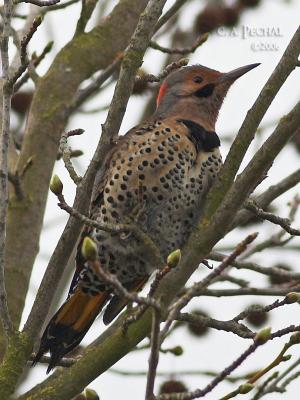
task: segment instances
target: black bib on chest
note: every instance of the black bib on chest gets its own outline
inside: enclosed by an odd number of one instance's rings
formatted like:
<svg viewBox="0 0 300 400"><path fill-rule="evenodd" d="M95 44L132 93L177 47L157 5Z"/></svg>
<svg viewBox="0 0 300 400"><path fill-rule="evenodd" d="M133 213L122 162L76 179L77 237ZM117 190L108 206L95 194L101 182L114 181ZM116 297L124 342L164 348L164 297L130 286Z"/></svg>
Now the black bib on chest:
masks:
<svg viewBox="0 0 300 400"><path fill-rule="evenodd" d="M192 141L196 148L197 152L201 150L207 152L211 152L216 148L220 146L220 140L217 134L212 131L208 131L199 124L191 120L186 120L180 119L177 121L184 124L189 130L190 135L189 136L190 140Z"/></svg>

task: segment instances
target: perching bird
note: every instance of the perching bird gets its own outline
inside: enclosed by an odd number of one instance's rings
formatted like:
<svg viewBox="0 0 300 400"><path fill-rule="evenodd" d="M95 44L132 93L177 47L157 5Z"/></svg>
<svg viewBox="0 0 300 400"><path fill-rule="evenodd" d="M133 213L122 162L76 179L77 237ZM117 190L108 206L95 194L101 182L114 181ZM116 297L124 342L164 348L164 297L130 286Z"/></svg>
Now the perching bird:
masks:
<svg viewBox="0 0 300 400"><path fill-rule="evenodd" d="M159 249L164 259L174 250L183 247L193 227L200 216L206 194L217 175L222 162L219 150L220 142L215 130L215 125L220 108L229 88L235 80L260 64L252 64L234 70L228 73L222 73L200 65L185 67L170 74L162 84L157 99L157 108L153 116L147 121L131 130L121 138L106 160L107 170L102 179L95 184L92 205L92 217L103 223L119 224L124 223L134 215L137 220L136 224L153 240ZM78 345L105 304L110 300L103 317L105 325L110 323L126 305L126 301L113 293L112 288L102 282L92 268L83 258L79 245L76 260L77 266L67 299L50 321L44 332L34 363L38 361L45 352L50 351L51 359L47 372L57 365L60 359ZM88 234L97 244L99 259L103 268L116 275L123 285L130 291L139 291L157 266L145 258L138 239L132 234L125 235L105 232L97 229L87 228L83 235Z"/></svg>

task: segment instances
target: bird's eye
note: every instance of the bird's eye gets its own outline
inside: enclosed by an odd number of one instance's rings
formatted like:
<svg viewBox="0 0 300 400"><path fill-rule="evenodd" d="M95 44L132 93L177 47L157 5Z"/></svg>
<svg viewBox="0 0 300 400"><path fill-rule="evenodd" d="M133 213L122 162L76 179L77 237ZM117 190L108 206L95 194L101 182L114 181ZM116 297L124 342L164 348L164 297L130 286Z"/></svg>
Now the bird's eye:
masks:
<svg viewBox="0 0 300 400"><path fill-rule="evenodd" d="M200 76L195 76L193 79L194 82L197 83L201 83L203 80L204 79Z"/></svg>

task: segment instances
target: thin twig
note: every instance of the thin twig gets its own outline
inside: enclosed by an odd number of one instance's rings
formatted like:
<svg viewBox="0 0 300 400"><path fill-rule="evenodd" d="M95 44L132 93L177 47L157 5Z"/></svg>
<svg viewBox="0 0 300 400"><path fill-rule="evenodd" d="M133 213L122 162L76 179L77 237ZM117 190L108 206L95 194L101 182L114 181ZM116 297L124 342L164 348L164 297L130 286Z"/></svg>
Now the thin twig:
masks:
<svg viewBox="0 0 300 400"><path fill-rule="evenodd" d="M148 368L147 379L146 387L145 400L154 400L154 386L157 369L159 359L159 355L160 343L159 337L160 329L159 331L160 323L160 313L156 310L153 309L152 314L152 318L151 341L151 347L148 364L149 364Z"/></svg>
<svg viewBox="0 0 300 400"><path fill-rule="evenodd" d="M179 321L182 321L194 324L199 324L203 326L227 332L230 332L235 334L242 338L247 339L253 338L256 334L249 329L249 328L242 324L237 322L236 320L224 321L217 320L212 318L200 315L189 313L179 313L176 319Z"/></svg>
<svg viewBox="0 0 300 400"><path fill-rule="evenodd" d="M168 21L174 16L177 12L188 0L176 0L176 2L170 8L158 21L155 27L155 32L156 32Z"/></svg>
<svg viewBox="0 0 300 400"><path fill-rule="evenodd" d="M285 343L282 349L275 359L265 367L257 372L247 380L247 383L253 384L254 383L272 369L277 366L282 362L288 361L289 360L291 356L286 356L285 354L288 349L293 346L300 343L298 339L294 340L295 336L296 335L292 335L289 341ZM284 331L288 332L287 331L287 327L286 330L282 330L278 331L273 334L270 335L270 340L274 339L276 337L280 337L286 334L287 333L280 334ZM299 331L299 325L296 330Z"/></svg>
<svg viewBox="0 0 300 400"><path fill-rule="evenodd" d="M258 234L259 233L255 233L250 235L245 239L237 246L235 251L230 255L215 269L205 278L200 282L195 284L189 289L186 292L182 297L173 304L170 312L163 329L161 332L161 343L162 343L172 323L176 318L181 309L195 296L198 291L208 286L211 281L222 273L230 264L233 261L243 252L246 250L247 246L255 240Z"/></svg>
<svg viewBox="0 0 300 400"><path fill-rule="evenodd" d="M209 384L203 389L197 389L191 392L178 393L170 394L163 394L156 397L156 400L191 400L197 398L203 397L210 392L222 381L232 372L239 366L260 346L264 345L268 340L273 340L274 338L278 338L292 332L300 332L300 326L291 326L286 328L285 328L269 334L267 338L263 340L259 339L260 334L258 333L254 339L254 343L233 362L230 366L226 368ZM287 360L287 359L284 355L287 349L298 342L293 340L292 336L289 342L285 344L285 345L280 353L273 362L263 369L254 374L248 379L247 383L253 383L271 369L275 366L281 362Z"/></svg>
<svg viewBox="0 0 300 400"><path fill-rule="evenodd" d="M146 305L141 305L135 309L133 313L129 314L131 315L126 316L123 322L123 331L126 332L130 324L137 321L137 320L141 318L145 311L146 311L147 307ZM159 284L159 283L164 276L169 273L171 269L167 266L165 266L157 271L153 281L150 286L150 289L148 295L146 296L152 299Z"/></svg>
<svg viewBox="0 0 300 400"><path fill-rule="evenodd" d="M72 207L67 204L63 195L61 194L57 196L59 200L58 204L61 209L65 211L70 215L74 217L82 222L86 225L106 232L115 233L133 232L138 228L134 225L124 224L114 224L102 223L88 217L82 214Z"/></svg>
<svg viewBox="0 0 300 400"><path fill-rule="evenodd" d="M286 370L279 375L277 379L273 382L272 386L276 387L277 385L278 387L278 383L282 381L287 375L297 367L300 365L300 358L299 358L291 364Z"/></svg>
<svg viewBox="0 0 300 400"><path fill-rule="evenodd" d="M115 274L112 274L108 271L104 271L99 261L95 260L96 261L89 261L89 262L93 268L93 270L100 278L104 282L110 285L114 288L115 292L119 294L122 297L126 299L131 302L135 302L139 304L150 306L159 311L161 310L161 306L159 302L152 298L140 296L135 292L130 292L124 287Z"/></svg>
<svg viewBox="0 0 300 400"><path fill-rule="evenodd" d="M68 115L72 113L80 107L84 102L87 99L94 94L96 94L105 81L106 82L116 70L120 67L124 54L120 54L111 64L94 79L92 83L85 88L80 90L77 95L72 104L67 111ZM137 76L135 79L136 81L140 80L145 80L149 82L159 82L165 78L169 73L176 69L188 64L188 59L181 59L181 60L174 62L168 66L157 76L151 74L147 74L141 78ZM155 28L156 32L162 25L164 25L168 20L187 0L181 0L176 2L164 16L159 21Z"/></svg>
<svg viewBox="0 0 300 400"><path fill-rule="evenodd" d="M53 43L52 41L47 44L42 52L39 56L32 57L30 63L36 68L50 51L51 51L54 41ZM20 89L22 85L26 83L30 77L29 73L28 71L24 73L22 77L18 80L17 81L14 86L14 93L15 93Z"/></svg>
<svg viewBox="0 0 300 400"><path fill-rule="evenodd" d="M165 67L162 72L157 75L149 74L145 74L142 76L138 76L135 78L135 82L144 81L154 83L158 83L162 81L164 79L173 71L187 65L189 61L187 58L183 58L179 60L174 62L173 62Z"/></svg>
<svg viewBox="0 0 300 400"><path fill-rule="evenodd" d="M19 0L15 2L18 3L29 3L40 7L44 7L54 5L60 2L60 0L44 0L46 1L40 0Z"/></svg>
<svg viewBox="0 0 300 400"><path fill-rule="evenodd" d="M4 7L3 24L1 41L2 77L3 82L2 85L3 96L2 101L2 123L0 141L0 310L1 318L4 330L7 336L11 335L14 330L10 316L7 303L7 296L5 286L5 247L7 220L8 194L8 154L9 144L10 122L10 106L12 90L8 83L9 75L9 66L8 43L10 31L10 22L13 9L13 3L9 0L4 0Z"/></svg>
<svg viewBox="0 0 300 400"><path fill-rule="evenodd" d="M153 41L150 42L150 47L151 47L156 50L158 50L164 53L171 54L179 54L183 55L195 52L197 48L207 41L208 37L208 33L206 33L197 38L194 44L189 47L181 48L170 48L164 47Z"/></svg>
<svg viewBox="0 0 300 400"><path fill-rule="evenodd" d="M258 264L253 262L243 261L233 261L231 265L237 269L245 269L249 270L254 271L261 274L273 277L283 278L283 279L292 281L293 280L300 280L300 273L297 272L287 271L281 268L275 267L264 267ZM219 252L214 251L209 254L208 258L215 261L223 261L226 257L226 255Z"/></svg>
<svg viewBox="0 0 300 400"><path fill-rule="evenodd" d="M300 371L296 372L295 373L290 375L290 377L288 377L280 386L280 390L281 388L283 392L284 392L288 385L293 381L297 379L300 375Z"/></svg>
<svg viewBox="0 0 300 400"><path fill-rule="evenodd" d="M157 272L152 283L151 282L150 289L148 295L149 297L153 297L157 289L160 282L171 270L172 269L168 266L165 266L165 267L157 271Z"/></svg>
<svg viewBox="0 0 300 400"><path fill-rule="evenodd" d="M235 317L234 316L233 321L237 322L248 317L250 315L254 313L266 313L283 306L291 303L289 298L287 295L283 300L279 301L280 300L277 300L271 304L266 306L252 305L254 306L249 307L244 311L240 313Z"/></svg>
<svg viewBox="0 0 300 400"><path fill-rule="evenodd" d="M269 238L258 244L248 251L243 255L242 259L247 258L251 255L264 250L271 247L282 246L286 245L291 239L292 241L293 236L291 236L286 239L282 239L286 233L286 229L281 229L280 231L273 235ZM300 201L298 195L296 195L293 200L290 204L289 221L293 223L295 216L300 204Z"/></svg>
<svg viewBox="0 0 300 400"><path fill-rule="evenodd" d="M195 296L223 297L234 296L250 296L248 295L257 296L285 296L291 292L295 292L300 293L300 285L292 287L285 288L277 287L266 287L264 288L252 287L233 289L200 289L195 292Z"/></svg>
<svg viewBox="0 0 300 400"><path fill-rule="evenodd" d="M197 398L203 397L210 392L222 381L229 375L247 359L251 354L255 352L259 345L258 343L254 342L232 363L219 374L203 389L197 389L191 392L187 392L170 394L162 394L156 397L156 400L191 400Z"/></svg>
<svg viewBox="0 0 300 400"><path fill-rule="evenodd" d="M240 278L237 278L228 274L223 274L219 276L212 282L230 282L241 287L248 287L250 282Z"/></svg>
<svg viewBox="0 0 300 400"><path fill-rule="evenodd" d="M63 193L57 195L59 201L58 206L69 214L82 222L86 225L106 232L119 234L124 233L129 233L133 234L136 238L140 240L144 249L152 258L153 263L159 268L163 265L163 261L161 257L160 252L158 248L150 237L140 229L137 225L133 224L116 224L102 223L88 217L84 215L79 212L74 208L68 205L65 200Z"/></svg>
<svg viewBox="0 0 300 400"><path fill-rule="evenodd" d="M271 202L284 193L295 186L300 182L300 168L276 184L271 186L265 191L261 194L255 197L254 198L255 202L260 208L265 209ZM251 219L252 215L249 211L242 209L238 213L234 219L231 229L241 224L245 224L249 220Z"/></svg>
<svg viewBox="0 0 300 400"><path fill-rule="evenodd" d="M281 226L285 231L294 236L300 236L300 230L293 228L290 226L291 222L288 218L282 218L273 214L269 212L267 212L262 209L257 205L256 205L254 201L247 201L244 205L245 208L253 213L260 218L267 220L273 223L274 224Z"/></svg>
<svg viewBox="0 0 300 400"><path fill-rule="evenodd" d="M91 0L87 1L83 1L82 4L81 13L79 19L78 19L76 28L75 32L75 36L80 34L83 33L90 18L98 2L98 0Z"/></svg>
<svg viewBox="0 0 300 400"><path fill-rule="evenodd" d="M15 83L19 78L25 71L29 64L30 63L27 54L27 47L34 34L37 30L37 29L42 22L42 18L39 16L34 19L29 31L23 38L21 41L20 46L20 58L21 64L17 70L9 79L8 83L9 83L12 87Z"/></svg>
<svg viewBox="0 0 300 400"><path fill-rule="evenodd" d="M265 384L260 387L255 395L251 400L258 400L266 394L274 392L284 392L285 390L285 384L284 386L285 381L280 385L279 384L282 380L290 374L293 370L299 366L300 362L300 358L299 358L294 362L284 371L276 376L275 377L270 384ZM286 380L287 382L289 378L287 378Z"/></svg>
<svg viewBox="0 0 300 400"><path fill-rule="evenodd" d="M78 359L72 358L65 358L67 357L63 358L56 364L59 366L68 368L69 367L73 365L77 360ZM39 360L38 362L42 364L47 364L48 366L51 360L51 357L43 355ZM28 361L29 362L31 363L34 359L35 358L35 354L32 354Z"/></svg>
<svg viewBox="0 0 300 400"><path fill-rule="evenodd" d="M275 371L272 375L265 380L262 384L258 386L258 390L257 391L253 398L250 400L258 400L264 392L266 387L275 379L276 379L278 375L278 371Z"/></svg>
<svg viewBox="0 0 300 400"><path fill-rule="evenodd" d="M210 377L214 377L218 375L218 372L210 370L179 370L174 373L169 371L168 372L162 371L157 371L156 375L162 377L169 377L173 375L181 377L182 376L197 376L201 375ZM144 370L125 370L110 368L107 373L111 373L124 376L145 377L148 371ZM255 373L251 372L243 375L229 376L223 378L228 381L233 383L238 381L247 379ZM46 364L46 359L45 362Z"/></svg>
<svg viewBox="0 0 300 400"><path fill-rule="evenodd" d="M71 0L64 2L66 3L58 4L60 0L58 0L53 6L49 5L49 7L46 6L41 9L41 15L45 15L47 13L51 11L55 11L59 10L64 9L80 1L81 0Z"/></svg>
<svg viewBox="0 0 300 400"><path fill-rule="evenodd" d="M71 160L71 153L72 153L71 149L68 145L68 137L76 135L80 135L85 131L81 129L77 130L63 133L60 140L59 151L61 152L65 167L76 186L81 182L82 178L82 177L77 174Z"/></svg>
<svg viewBox="0 0 300 400"><path fill-rule="evenodd" d="M68 115L74 112L79 107L83 104L85 100L92 96L92 95L97 93L100 88L103 84L105 82L110 78L114 71L116 71L120 66L122 61L123 55L119 55L111 64L94 79L92 83L87 86L86 88L79 90L71 105L69 107L67 113Z"/></svg>

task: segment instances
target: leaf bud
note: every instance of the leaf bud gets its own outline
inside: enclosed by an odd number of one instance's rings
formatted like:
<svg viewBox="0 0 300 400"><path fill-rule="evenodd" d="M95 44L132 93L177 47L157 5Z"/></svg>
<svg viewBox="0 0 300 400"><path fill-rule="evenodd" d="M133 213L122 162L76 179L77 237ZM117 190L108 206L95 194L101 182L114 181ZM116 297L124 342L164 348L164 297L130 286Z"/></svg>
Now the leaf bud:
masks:
<svg viewBox="0 0 300 400"><path fill-rule="evenodd" d="M167 258L167 264L169 268L175 268L179 264L181 257L181 251L182 250L178 249L169 254L169 256Z"/></svg>

